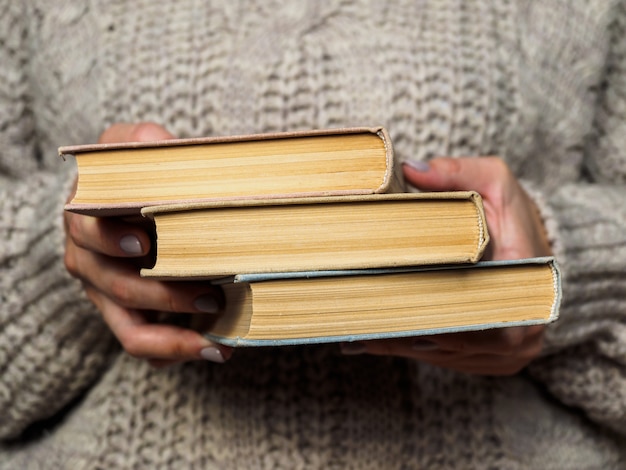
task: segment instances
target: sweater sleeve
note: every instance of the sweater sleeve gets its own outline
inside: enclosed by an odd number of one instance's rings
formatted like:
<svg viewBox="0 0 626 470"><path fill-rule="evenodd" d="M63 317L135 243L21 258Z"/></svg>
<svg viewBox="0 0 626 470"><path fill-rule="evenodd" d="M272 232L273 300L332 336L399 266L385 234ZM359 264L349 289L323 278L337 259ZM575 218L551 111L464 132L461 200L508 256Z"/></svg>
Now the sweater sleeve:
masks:
<svg viewBox="0 0 626 470"><path fill-rule="evenodd" d="M83 392L105 366L114 344L102 321L83 293L80 282L70 277L63 266L64 237L62 207L74 179L69 166L57 160L55 149L37 149L35 118L30 107L31 99L28 84L28 39L23 2L1 1L0 7L0 136L0 439L17 438L29 424L52 416Z"/></svg>
<svg viewBox="0 0 626 470"><path fill-rule="evenodd" d="M546 199L558 226L558 237L563 256L560 262L564 272L563 300L560 319L548 329L544 356L530 367L531 374L544 383L549 391L565 404L581 409L593 420L626 436L626 40L626 2L621 2L610 31L612 44L606 63L604 80L599 91L593 133L586 151L587 183L565 185Z"/></svg>

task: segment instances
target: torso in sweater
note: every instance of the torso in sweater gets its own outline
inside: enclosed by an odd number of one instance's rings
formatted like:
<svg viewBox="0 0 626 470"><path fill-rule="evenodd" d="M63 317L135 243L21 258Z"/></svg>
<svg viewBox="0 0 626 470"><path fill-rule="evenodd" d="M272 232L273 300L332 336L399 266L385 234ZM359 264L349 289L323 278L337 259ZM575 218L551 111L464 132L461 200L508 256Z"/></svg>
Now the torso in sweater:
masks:
<svg viewBox="0 0 626 470"><path fill-rule="evenodd" d="M57 168L56 146L92 142L107 125L117 121L157 121L179 137L360 125L384 125L390 131L398 158L424 159L438 155L502 155L515 172L545 191L580 178L585 138L591 128L594 104L593 90L600 80L608 39L602 32L608 21L603 1L585 9L556 2L444 1L391 1L297 2L132 2L118 1L56 1L28 7L33 17L29 27L29 99L44 167ZM62 461L83 463L87 466L141 468L416 468L554 468L564 454L552 455L550 445L558 441L560 452L569 452L590 468L616 456L619 450L582 416L555 403L525 376L501 380L468 376L396 358L342 357L332 345L301 348L241 350L224 366L199 363L158 371L121 353L64 422L20 460L55 452ZM583 23L592 32L577 34L573 26Z"/></svg>

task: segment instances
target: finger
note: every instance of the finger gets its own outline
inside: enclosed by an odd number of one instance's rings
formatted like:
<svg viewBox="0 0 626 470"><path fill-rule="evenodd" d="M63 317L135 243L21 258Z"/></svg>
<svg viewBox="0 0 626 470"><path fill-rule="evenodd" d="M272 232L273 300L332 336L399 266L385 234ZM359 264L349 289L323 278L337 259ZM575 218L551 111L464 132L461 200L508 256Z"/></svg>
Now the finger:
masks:
<svg viewBox="0 0 626 470"><path fill-rule="evenodd" d="M70 273L84 281L120 306L131 309L151 310L182 313L203 313L218 314L224 304L223 294L219 288L204 282L166 282L140 277L135 267L122 260L108 257L71 245L66 248L66 264Z"/></svg>
<svg viewBox="0 0 626 470"><path fill-rule="evenodd" d="M484 358L487 364L491 361L495 363L527 363L539 356L541 352L543 344L543 338L541 334L534 333L526 335L521 343L515 348L507 346L499 350L489 351L482 351L478 348L474 349L457 350L440 348L435 347L431 348L425 348L419 343L419 347L415 347L415 343L408 345L393 345L389 347L396 353L403 356L410 357L423 361L443 365L461 364L471 358Z"/></svg>
<svg viewBox="0 0 626 470"><path fill-rule="evenodd" d="M512 174L505 163L499 157L459 158L438 157L427 162L406 162L403 166L403 172L407 182L419 189L429 191L475 190L482 194L494 192L493 188L512 178Z"/></svg>
<svg viewBox="0 0 626 470"><path fill-rule="evenodd" d="M426 361L433 365L463 373L475 375L488 376L509 376L517 374L527 366L530 361L522 358L515 358L485 355L475 355L453 360L431 361Z"/></svg>
<svg viewBox="0 0 626 470"><path fill-rule="evenodd" d="M89 297L102 314L105 321L126 351L134 357L147 359L154 361L157 365L199 359L207 359L216 362L223 362L231 356L231 349L211 342L195 331L171 325L148 323L143 315L138 311L121 307L91 287L87 286L86 291Z"/></svg>
<svg viewBox="0 0 626 470"><path fill-rule="evenodd" d="M536 355L527 353L514 356L489 354L471 354L453 351L439 350L416 350L406 344L394 340L375 344L351 345L347 352L342 346L343 354L355 354L358 347L358 354L366 353L374 355L403 357L440 367L465 373L484 375L512 375L524 368Z"/></svg>
<svg viewBox="0 0 626 470"><path fill-rule="evenodd" d="M525 367L533 358L523 355L519 357L504 356L488 354L471 354L440 350L424 351L416 351L408 345L401 344L394 340L375 344L368 344L371 342L342 344L342 353L350 355L364 353L381 356L392 356L401 357L460 372L478 375L513 375Z"/></svg>
<svg viewBox="0 0 626 470"><path fill-rule="evenodd" d="M160 369L169 367L186 362L187 361L175 360L153 359L147 359L148 363L154 368L156 369Z"/></svg>
<svg viewBox="0 0 626 470"><path fill-rule="evenodd" d="M542 345L543 335L545 328L542 324L526 327L514 327L491 329L487 330L404 338L375 340L359 343L365 349L361 352L395 355L401 351L403 356L407 356L407 351L411 351L410 355L418 354L422 357L435 357L436 355L452 353L459 355L472 355L479 354L505 356L522 355L529 355L528 350L538 354ZM353 345L356 352L358 345Z"/></svg>
<svg viewBox="0 0 626 470"><path fill-rule="evenodd" d="M102 133L98 141L100 143L138 142L147 142L172 139L174 136L168 132L165 128L155 123L149 122L144 122L140 123L115 123Z"/></svg>
<svg viewBox="0 0 626 470"><path fill-rule="evenodd" d="M432 336L427 336L417 339L411 345L412 349L427 351L435 349L462 353L481 354L490 354L508 356L518 354L524 349L535 342L539 342L543 336L544 326L537 325L526 327L509 327L466 332L443 334ZM432 347L427 346L432 343Z"/></svg>
<svg viewBox="0 0 626 470"><path fill-rule="evenodd" d="M151 243L149 235L137 224L128 223L116 218L98 218L66 212L66 228L73 242L79 247L102 254L114 257L140 257L149 253Z"/></svg>
<svg viewBox="0 0 626 470"><path fill-rule="evenodd" d="M343 354L366 354L406 357L453 369L466 371L475 370L489 370L494 367L510 370L518 369L540 355L543 343L543 326L505 328L491 331L445 334L415 338L403 338L387 340L379 340L342 344Z"/></svg>
<svg viewBox="0 0 626 470"><path fill-rule="evenodd" d="M406 180L419 189L436 191L451 190L474 190L481 194L484 202L484 209L491 238L491 242L485 254L485 259L516 259L549 255L551 250L540 213L504 161L496 157L482 157L478 158L435 158L428 163L422 162L406 162L403 169Z"/></svg>

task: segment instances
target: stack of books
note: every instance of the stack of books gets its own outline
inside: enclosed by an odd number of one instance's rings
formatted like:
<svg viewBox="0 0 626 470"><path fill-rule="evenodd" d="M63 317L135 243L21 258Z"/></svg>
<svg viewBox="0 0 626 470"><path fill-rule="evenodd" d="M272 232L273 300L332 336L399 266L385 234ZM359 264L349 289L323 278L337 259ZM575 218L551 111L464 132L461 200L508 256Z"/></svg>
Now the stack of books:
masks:
<svg viewBox="0 0 626 470"><path fill-rule="evenodd" d="M363 340L547 323L557 318L560 301L560 274L554 258L539 258L513 261L480 261L489 240L481 195L470 191L419 193L406 192L387 131L382 128L351 128L213 138L170 140L148 143L103 144L60 147L60 156L74 155L78 168L78 189L65 210L101 217L142 215L153 222L156 233L156 264L141 271L142 276L171 280L203 280L220 285L226 296L225 311L206 333L211 339L234 346L270 345Z"/></svg>

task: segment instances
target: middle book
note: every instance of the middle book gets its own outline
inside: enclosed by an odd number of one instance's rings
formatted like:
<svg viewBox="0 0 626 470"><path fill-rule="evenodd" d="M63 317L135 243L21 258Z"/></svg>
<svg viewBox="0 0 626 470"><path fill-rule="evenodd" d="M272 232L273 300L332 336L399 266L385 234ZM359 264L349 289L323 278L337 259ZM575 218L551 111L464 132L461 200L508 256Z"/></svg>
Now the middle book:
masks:
<svg viewBox="0 0 626 470"><path fill-rule="evenodd" d="M413 193L254 200L159 206L144 208L142 214L153 219L156 227L156 264L151 268L142 270L142 276L164 279L212 279L243 273L260 273L354 269L449 264L474 263L480 259L489 240L481 196L474 192L456 191L449 192Z"/></svg>

